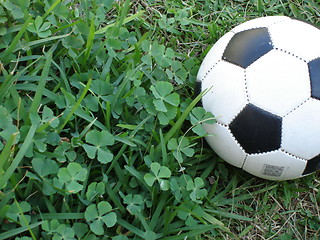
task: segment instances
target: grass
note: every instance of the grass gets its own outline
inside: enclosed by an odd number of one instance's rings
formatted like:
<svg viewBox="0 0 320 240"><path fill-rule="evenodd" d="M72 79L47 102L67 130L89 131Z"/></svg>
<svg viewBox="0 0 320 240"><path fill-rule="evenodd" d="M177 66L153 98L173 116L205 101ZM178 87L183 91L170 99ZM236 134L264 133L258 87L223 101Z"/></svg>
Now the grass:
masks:
<svg viewBox="0 0 320 240"><path fill-rule="evenodd" d="M1 61L0 92L0 152L0 239L110 239L115 240L138 239L279 239L320 239L319 172L295 181L275 182L258 179L225 163L214 154L204 141L200 122L212 120L212 116L196 105L202 96L194 96L195 77L202 60L209 49L219 38L233 27L247 20L266 15L285 15L305 20L320 26L319 4L316 0L268 1L259 0L249 1L170 0L166 1L146 0L133 1L91 0L64 1L58 0L36 1L7 0L0 3L0 57Z"/></svg>

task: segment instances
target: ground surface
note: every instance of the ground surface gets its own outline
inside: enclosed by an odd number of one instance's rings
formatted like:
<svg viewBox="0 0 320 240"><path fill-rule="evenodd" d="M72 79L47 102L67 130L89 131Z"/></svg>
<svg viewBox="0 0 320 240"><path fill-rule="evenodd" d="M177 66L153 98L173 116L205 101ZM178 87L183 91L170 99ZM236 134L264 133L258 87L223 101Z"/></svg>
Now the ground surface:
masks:
<svg viewBox="0 0 320 240"><path fill-rule="evenodd" d="M137 1L85 0L67 1L55 0L37 1L6 0L0 2L0 57L1 61L0 112L0 239L110 239L114 240L137 239L314 239L320 239L319 173L295 181L273 182L258 179L228 165L218 158L204 142L204 131L198 123L213 117L195 104L201 99L194 94L195 77L203 58L213 44L224 34L238 24L257 17L269 15L285 15L301 19L320 25L320 6L316 0L268 1L263 0L247 1L202 0L194 1L169 0L165 1L147 0Z"/></svg>

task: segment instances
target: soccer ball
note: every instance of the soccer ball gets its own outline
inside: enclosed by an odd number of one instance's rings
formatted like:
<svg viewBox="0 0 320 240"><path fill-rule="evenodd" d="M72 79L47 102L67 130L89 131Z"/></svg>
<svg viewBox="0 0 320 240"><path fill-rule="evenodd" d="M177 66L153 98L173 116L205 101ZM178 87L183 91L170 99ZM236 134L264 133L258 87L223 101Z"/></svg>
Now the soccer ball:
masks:
<svg viewBox="0 0 320 240"><path fill-rule="evenodd" d="M311 24L284 16L271 16L251 20L237 26L218 40L205 57L198 72L197 81L202 91L207 91L202 98L202 104L205 110L212 113L216 119L216 124L203 124L207 134L206 139L211 148L223 159L229 163L259 177L272 180L283 180L299 178L320 169L320 30Z"/></svg>

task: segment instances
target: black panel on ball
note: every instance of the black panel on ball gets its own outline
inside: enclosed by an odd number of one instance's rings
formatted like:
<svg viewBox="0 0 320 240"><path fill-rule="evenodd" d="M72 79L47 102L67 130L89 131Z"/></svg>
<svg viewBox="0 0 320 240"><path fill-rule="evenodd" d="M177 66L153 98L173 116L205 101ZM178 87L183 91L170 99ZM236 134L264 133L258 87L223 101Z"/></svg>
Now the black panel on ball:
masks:
<svg viewBox="0 0 320 240"><path fill-rule="evenodd" d="M202 89L201 90L202 86L202 82L200 81L196 81L194 89L194 95L195 97L199 95L200 94ZM203 107L202 100L201 100L195 105L198 107Z"/></svg>
<svg viewBox="0 0 320 240"><path fill-rule="evenodd" d="M311 95L312 97L320 100L320 58L317 58L308 63L308 66L310 78L311 84Z"/></svg>
<svg viewBox="0 0 320 240"><path fill-rule="evenodd" d="M235 34L230 41L227 46L225 50L222 58L227 61L242 67L245 68L264 55L274 48L267 28L256 28L254 29L246 30Z"/></svg>
<svg viewBox="0 0 320 240"><path fill-rule="evenodd" d="M252 104L248 104L230 124L230 129L232 133L236 139L247 153L251 154L267 152L279 149L281 142L281 134L282 118L278 116L259 108Z"/></svg>
<svg viewBox="0 0 320 240"><path fill-rule="evenodd" d="M317 156L307 161L307 164L304 171L302 175L310 174L311 173L315 171L320 169L320 155Z"/></svg>

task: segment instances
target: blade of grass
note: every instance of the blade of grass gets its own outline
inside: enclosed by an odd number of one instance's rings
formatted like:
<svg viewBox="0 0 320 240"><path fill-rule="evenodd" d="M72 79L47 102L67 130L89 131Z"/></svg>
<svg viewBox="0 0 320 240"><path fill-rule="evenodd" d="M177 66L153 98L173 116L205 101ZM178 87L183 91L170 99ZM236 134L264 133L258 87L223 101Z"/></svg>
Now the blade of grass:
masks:
<svg viewBox="0 0 320 240"><path fill-rule="evenodd" d="M144 239L144 232L137 228L131 224L120 218L118 218L117 221L119 224L128 230L137 235L143 239Z"/></svg>
<svg viewBox="0 0 320 240"><path fill-rule="evenodd" d="M106 130L105 124L104 126L101 122L100 122L91 116L80 107L79 106L76 110L75 108L74 115L75 115L91 123L91 122L95 122L93 124L97 127L102 130ZM71 105L75 106L76 105L76 101L74 100L73 95L68 92L62 88L61 89L62 93L64 94L67 100L71 102Z"/></svg>
<svg viewBox="0 0 320 240"><path fill-rule="evenodd" d="M32 19L32 16L29 16L25 22L21 27L21 28L12 41L8 48L1 54L0 53L0 58L3 63L8 63L8 60L6 59L14 50L16 46L26 30L30 23Z"/></svg>
<svg viewBox="0 0 320 240"><path fill-rule="evenodd" d="M12 149L11 149L15 141L16 137L18 133L14 134L12 134L9 139L6 143L0 154L0 173L1 175L4 171L4 167L8 164L10 157L10 156L12 153L13 152Z"/></svg>
<svg viewBox="0 0 320 240"><path fill-rule="evenodd" d="M44 20L53 10L61 1L62 0L56 0L50 7L50 8L46 10L46 11L42 17Z"/></svg>
<svg viewBox="0 0 320 240"><path fill-rule="evenodd" d="M111 164L107 170L106 173L108 175L114 167L115 165L118 161L122 155L123 153L126 149L128 145L124 144L118 152L117 154L114 158ZM151 117L151 116L152 115L148 116L138 124L136 128L130 135L130 137L134 137L135 135L138 131ZM143 177L142 178L143 180Z"/></svg>
<svg viewBox="0 0 320 240"><path fill-rule="evenodd" d="M54 61L51 62L56 66L59 71L59 76L61 77L57 77L58 81L60 81L60 85L69 92L71 92L71 90L69 82L67 78L67 75L65 71L64 61L60 58L60 65L59 65Z"/></svg>
<svg viewBox="0 0 320 240"><path fill-rule="evenodd" d="M162 193L158 202L156 210L153 213L150 223L150 229L153 231L156 227L160 227L158 226L159 222L159 219L163 210L167 203L168 193Z"/></svg>
<svg viewBox="0 0 320 240"><path fill-rule="evenodd" d="M29 112L30 110L30 115L32 114L36 114L41 103L41 101L46 84L50 69L53 53L55 47L53 46L46 55L46 60L41 74L41 78L36 89L34 98L33 100Z"/></svg>
<svg viewBox="0 0 320 240"><path fill-rule="evenodd" d="M162 165L164 166L168 166L168 160L166 148L166 144L164 140L162 130L160 129L159 131L160 141L162 156Z"/></svg>
<svg viewBox="0 0 320 240"><path fill-rule="evenodd" d="M62 130L69 121L72 116L80 105L82 101L86 95L89 89L92 82L92 78L89 78L89 79L85 87L78 100L73 107L67 116L64 121L60 126L57 131L58 133L62 131Z"/></svg>
<svg viewBox="0 0 320 240"><path fill-rule="evenodd" d="M89 30L88 38L87 40L85 53L81 63L82 66L85 70L87 67L87 61L89 58L91 50L93 45L93 41L95 36L95 32L94 19L92 19L91 22Z"/></svg>
<svg viewBox="0 0 320 240"><path fill-rule="evenodd" d="M167 237L163 238L160 239L163 240L177 240L190 239L194 239L191 237L196 237L200 236L206 232L211 230L216 229L216 226L208 225L200 225L195 228L193 228L193 229L189 227L184 229L185 230L189 231L188 232L179 234L177 234L174 236ZM179 231L177 232L179 232L183 229L178 229ZM190 230L187 230L188 229Z"/></svg>
<svg viewBox="0 0 320 240"><path fill-rule="evenodd" d="M24 226L22 227L21 227L7 231L3 233L0 233L0 240L7 239L8 239L14 236L24 232L28 230L28 227ZM29 228L32 229L37 227L43 223L43 221L35 223L29 225Z"/></svg>
<svg viewBox="0 0 320 240"><path fill-rule="evenodd" d="M22 49L23 48L29 48L38 45L44 46L46 43L57 40L62 39L70 35L72 33L67 33L69 34L66 34L58 36L54 36L42 39L36 40L26 43L22 46L18 46L17 48L14 48L12 52L15 52Z"/></svg>
<svg viewBox="0 0 320 240"><path fill-rule="evenodd" d="M61 220L65 219L72 220L80 219L84 219L84 213L78 212L80 213L42 213L38 215L35 216L36 219L49 220L54 219Z"/></svg>
<svg viewBox="0 0 320 240"><path fill-rule="evenodd" d="M19 203L15 200L14 202L18 209L21 215L21 218L24 223L23 224L21 223L19 224L24 225L26 226L28 231L29 231L31 236L33 240L36 240L36 238L32 230L32 229L29 224L23 212Z"/></svg>
<svg viewBox="0 0 320 240"><path fill-rule="evenodd" d="M144 13L144 11L140 11L135 14L124 19L122 24L125 24L130 22L136 19L137 18L141 17ZM119 23L116 22L111 24L110 24L100 29L95 32L96 35L105 33L109 28L113 27L117 24Z"/></svg>
<svg viewBox="0 0 320 240"><path fill-rule="evenodd" d="M6 71L2 70L4 76L4 80L0 87L0 102L3 102L4 97L5 97L13 84L15 82L25 73L26 73L29 68L38 62L41 58L40 56L38 59L34 61L29 65L23 69L15 75L12 74L14 73L7 73Z"/></svg>
<svg viewBox="0 0 320 240"><path fill-rule="evenodd" d="M179 129L182 125L184 121L192 110L201 99L209 90L209 88L198 95L189 105L185 110L174 124L171 129L167 132L163 139L163 142L160 142L156 148L156 152L160 152L161 149L163 144L167 144L167 143L174 135Z"/></svg>
<svg viewBox="0 0 320 240"><path fill-rule="evenodd" d="M37 124L32 124L24 141L20 149L14 159L12 163L5 172L1 177L0 175L0 189L2 189L6 184L10 178L11 176L19 165L25 154L31 144L33 140L33 137L37 128Z"/></svg>
<svg viewBox="0 0 320 240"><path fill-rule="evenodd" d="M233 213L222 211L211 209L207 209L204 211L217 215L228 218L230 218L242 221L254 221L251 218L240 215Z"/></svg>
<svg viewBox="0 0 320 240"><path fill-rule="evenodd" d="M126 209L125 208L122 204L121 201L119 201L118 197L117 197L115 192L107 182L106 186L106 190L108 195L112 201L115 205L116 206L117 206L122 214L125 214L126 213Z"/></svg>

